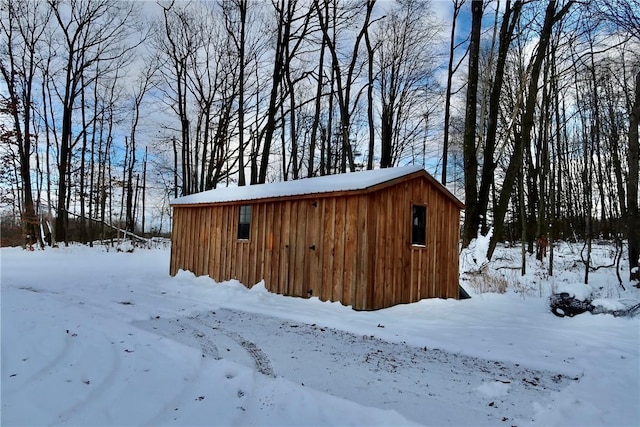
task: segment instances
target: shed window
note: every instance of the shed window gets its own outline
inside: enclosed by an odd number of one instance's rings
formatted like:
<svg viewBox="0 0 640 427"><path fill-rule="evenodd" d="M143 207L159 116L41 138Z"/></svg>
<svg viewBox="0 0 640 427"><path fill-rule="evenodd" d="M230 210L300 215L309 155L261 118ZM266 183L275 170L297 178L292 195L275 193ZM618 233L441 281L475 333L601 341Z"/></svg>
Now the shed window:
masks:
<svg viewBox="0 0 640 427"><path fill-rule="evenodd" d="M240 206L239 212L238 231L238 240L248 240L250 236L251 206L246 205L244 206Z"/></svg>
<svg viewBox="0 0 640 427"><path fill-rule="evenodd" d="M420 245L424 246L426 243L426 206L416 205L412 205L412 239L411 241L413 245Z"/></svg>

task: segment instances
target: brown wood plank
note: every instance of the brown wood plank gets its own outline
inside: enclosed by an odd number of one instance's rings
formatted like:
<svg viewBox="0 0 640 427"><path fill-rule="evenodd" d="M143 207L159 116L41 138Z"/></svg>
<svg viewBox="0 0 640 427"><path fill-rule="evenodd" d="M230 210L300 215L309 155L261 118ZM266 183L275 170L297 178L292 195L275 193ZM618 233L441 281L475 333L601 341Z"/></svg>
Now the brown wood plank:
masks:
<svg viewBox="0 0 640 427"><path fill-rule="evenodd" d="M316 219L318 225L318 229L315 237L316 245L316 263L314 271L315 278L314 291L314 295L319 297L322 301L323 295L327 295L326 286L324 278L324 267L323 260L328 249L325 245L325 228L326 224L324 216L327 200L323 198L318 200Z"/></svg>
<svg viewBox="0 0 640 427"><path fill-rule="evenodd" d="M432 291L432 287L434 283L431 276L433 272L433 267L429 261L438 250L435 244L435 233L433 213L432 208L433 203L431 190L431 186L426 184L422 181L418 187L419 191L418 197L426 206L426 250L421 252L420 268L421 268L424 293L425 298L429 298L433 296Z"/></svg>
<svg viewBox="0 0 640 427"><path fill-rule="evenodd" d="M202 252L200 244L201 242L201 215L202 209L194 209L193 221L194 221L192 226L194 234L193 237L193 251L194 271L197 276L202 276L202 270L201 257Z"/></svg>
<svg viewBox="0 0 640 427"><path fill-rule="evenodd" d="M435 273L434 284L433 286L435 297L443 297L445 285L442 281L443 277L443 269L444 263L441 255L442 249L434 255ZM436 241L435 245L437 248L441 248L443 243L443 221L441 205L441 198L437 197L433 197L433 210L432 215L435 215L436 230L435 228Z"/></svg>
<svg viewBox="0 0 640 427"><path fill-rule="evenodd" d="M394 301L394 282L393 271L394 253L393 240L395 236L393 234L393 225L397 220L394 214L394 204L392 194L388 191L383 192L384 198L383 203L384 219L383 230L384 238L383 249L385 254L384 257L384 281L383 306L386 307L392 305Z"/></svg>
<svg viewBox="0 0 640 427"><path fill-rule="evenodd" d="M357 250L356 243L358 227L358 217L360 214L358 210L358 197L350 197L346 199L345 216L346 220L345 225L345 235L343 265L343 291L342 304L353 306L355 302L355 272L357 255Z"/></svg>
<svg viewBox="0 0 640 427"><path fill-rule="evenodd" d="M319 252L321 249L321 244L318 242L321 228L320 213L321 209L317 200L307 201L305 241L306 251L304 270L303 292L306 292L308 296L319 296L319 283L318 279L319 273Z"/></svg>
<svg viewBox="0 0 640 427"><path fill-rule="evenodd" d="M283 203L282 210L281 237L281 254L280 265L281 267L279 273L278 293L285 295L289 295L289 282L290 278L289 274L290 268L290 256L291 252L290 243L291 219L291 202Z"/></svg>
<svg viewBox="0 0 640 427"><path fill-rule="evenodd" d="M182 261L183 263L181 269L190 271L191 266L189 259L190 231L190 222L189 218L190 214L190 209L185 209L183 213L184 218L183 225L183 236L182 234L183 248Z"/></svg>
<svg viewBox="0 0 640 427"><path fill-rule="evenodd" d="M367 251L366 258L367 262L366 277L366 304L362 309L370 310L375 308L375 299L376 289L379 285L376 275L378 262L377 257L377 247L378 235L377 220L378 218L376 200L376 194L367 195L367 222L366 226L367 230Z"/></svg>
<svg viewBox="0 0 640 427"><path fill-rule="evenodd" d="M392 247L392 262L391 267L393 272L392 281L393 293L392 304L397 304L403 302L404 292L404 283L403 279L404 273L402 270L403 257L402 236L403 238L402 228L406 220L406 206L404 206L402 198L405 182L390 189L392 196L393 209L391 225Z"/></svg>
<svg viewBox="0 0 640 427"><path fill-rule="evenodd" d="M266 289L271 291L273 259L273 244L274 240L273 231L274 223L273 214L273 203L264 204L264 217L263 221L264 227L263 252L261 261L262 265L262 279L264 280Z"/></svg>
<svg viewBox="0 0 640 427"><path fill-rule="evenodd" d="M402 201L402 196L404 189L404 182L390 189L392 205L390 228L390 235L392 239L391 250L392 248L391 259L392 261L390 267L392 271L392 279L391 283L392 289L392 293L391 304L395 305L403 301L403 288L404 286L402 266L403 251L402 242L402 227L405 221L406 213L406 208Z"/></svg>
<svg viewBox="0 0 640 427"><path fill-rule="evenodd" d="M443 255L443 260L450 260L452 249L451 229L449 220L449 215L450 213L447 205L445 203L443 215L448 219L445 223L445 229L443 230L444 236L444 241L443 245L445 252ZM452 281L451 270L451 266L449 262L445 262L443 266L443 286L445 289L445 294L446 298L451 297L451 287Z"/></svg>
<svg viewBox="0 0 640 427"><path fill-rule="evenodd" d="M271 270L271 276L270 283L267 283L267 288L272 292L278 292L279 287L279 283L281 279L280 272L280 262L282 251L281 237L282 223L282 203L271 203L270 205L273 209L273 245L271 253L271 260L267 268Z"/></svg>
<svg viewBox="0 0 640 427"><path fill-rule="evenodd" d="M185 267L196 275L195 268L193 261L194 253L194 221L193 217L195 213L195 209L191 208L187 210L187 237L185 258Z"/></svg>
<svg viewBox="0 0 640 427"><path fill-rule="evenodd" d="M229 279L237 278L237 265L238 261L237 256L237 223L238 219L237 206L229 206L226 210L228 230L226 236L226 250L227 254L225 267L227 271L227 275Z"/></svg>
<svg viewBox="0 0 640 427"><path fill-rule="evenodd" d="M294 268L293 295L304 297L308 297L307 290L309 285L306 283L305 270L310 243L306 239L306 233L308 217L307 216L309 201L305 200L294 203L297 215L297 219L294 224L295 244L295 261Z"/></svg>
<svg viewBox="0 0 640 427"><path fill-rule="evenodd" d="M169 272L171 276L176 276L181 261L179 258L179 249L180 245L179 240L179 236L182 229L180 222L180 217L182 209L178 208L174 208L173 215L173 220L171 236L170 269L169 267Z"/></svg>
<svg viewBox="0 0 640 427"><path fill-rule="evenodd" d="M411 225L411 192L412 188L415 184L415 180L406 182L403 186L404 190L401 194L400 201L400 205L402 209L399 219L398 227L400 239L400 251L401 255L400 264L400 276L402 283L402 303L409 303L417 301L411 282L410 255L411 247L410 239Z"/></svg>
<svg viewBox="0 0 640 427"><path fill-rule="evenodd" d="M200 267L200 254L201 252L199 247L200 241L199 237L200 235L200 209L192 209L192 223L191 227L192 233L192 253L193 271L197 277L201 275Z"/></svg>
<svg viewBox="0 0 640 427"><path fill-rule="evenodd" d="M223 270L222 279L224 281L232 279L232 273L229 267L230 266L232 257L230 244L230 240L236 237L231 235L230 214L231 206L224 206L222 211L223 223L223 228L221 245L222 265L222 272Z"/></svg>
<svg viewBox="0 0 640 427"><path fill-rule="evenodd" d="M208 231L208 244L209 248L207 256L208 256L208 269L207 273L209 277L214 278L215 269L216 263L215 257L216 247L216 229L215 208L209 206L208 213L210 224Z"/></svg>
<svg viewBox="0 0 640 427"><path fill-rule="evenodd" d="M221 226L220 215L220 207L211 207L211 220L210 243L210 253L209 276L215 280L220 281L220 230Z"/></svg>
<svg viewBox="0 0 640 427"><path fill-rule="evenodd" d="M250 236L245 249L246 262L244 276L249 283L250 288L259 281L257 272L258 270L257 254L262 238L260 232L264 228L260 227L261 217L261 204L255 203L251 205Z"/></svg>
<svg viewBox="0 0 640 427"><path fill-rule="evenodd" d="M410 284L412 293L412 297L419 298L420 292L420 287L419 276L415 273L417 273L416 263L417 259L416 252L413 248L410 251L410 269L411 273L410 278Z"/></svg>
<svg viewBox="0 0 640 427"><path fill-rule="evenodd" d="M229 279L227 267L227 259L229 255L228 250L227 243L229 238L228 233L228 213L229 207L223 205L220 209L221 230L220 247L220 281L224 281Z"/></svg>
<svg viewBox="0 0 640 427"><path fill-rule="evenodd" d="M367 195L358 196L356 234L356 252L354 282L355 294L352 307L357 310L366 308L367 302L367 276L369 258L368 255L368 234L367 230L368 210Z"/></svg>
<svg viewBox="0 0 640 427"><path fill-rule="evenodd" d="M428 200L428 195L424 193L424 188L422 184L422 179L414 184L411 191L412 193L412 204L426 205L426 231L425 248L413 247L412 248L414 260L412 274L417 287L416 290L418 300L424 298L428 294L426 272L427 265L426 265L425 261L428 257L428 252L434 249L430 245L430 224Z"/></svg>
<svg viewBox="0 0 640 427"><path fill-rule="evenodd" d="M200 276L201 272L199 269L199 253L200 255L199 246L199 234L200 230L199 225L199 209L192 209L192 213L191 218L192 218L191 229L192 234L191 239L191 245L192 253L191 257L192 265L192 270L196 276Z"/></svg>
<svg viewBox="0 0 640 427"><path fill-rule="evenodd" d="M373 303L370 309L375 309L383 307L384 295L384 288L385 254L384 245L385 243L384 228L385 221L383 209L383 199L380 193L374 194L374 203L371 209L376 211L375 220L375 229L374 254L372 258L376 261L372 280L374 281L375 285L373 289Z"/></svg>
<svg viewBox="0 0 640 427"><path fill-rule="evenodd" d="M187 255L188 257L188 244L189 230L188 226L189 222L188 220L189 210L184 208L182 211L182 216L181 250L181 263L180 268L184 270L188 270L189 265Z"/></svg>
<svg viewBox="0 0 640 427"><path fill-rule="evenodd" d="M288 295L301 296L297 293L296 289L298 285L296 276L297 268L296 260L299 255L298 250L298 207L299 201L292 200L289 204L290 208L289 247L289 262L288 269L287 292Z"/></svg>
<svg viewBox="0 0 640 427"><path fill-rule="evenodd" d="M241 281L246 284L247 287L251 288L255 283L251 279L250 275L251 263L250 251L251 245L251 241L243 241L238 245L240 246L242 261L241 265L242 265Z"/></svg>
<svg viewBox="0 0 640 427"><path fill-rule="evenodd" d="M242 244L237 237L238 227L238 212L239 206L234 206L234 211L230 221L232 221L232 229L230 235L231 237L232 235L231 244L232 262L230 267L233 272L232 278L241 281L244 285L248 285L242 281L242 276L243 261L242 258Z"/></svg>
<svg viewBox="0 0 640 427"><path fill-rule="evenodd" d="M237 261L235 250L237 239L237 219L238 215L236 206L229 206L225 208L226 224L225 243L224 250L226 255L225 260L225 280L230 280L237 276L235 265Z"/></svg>
<svg viewBox="0 0 640 427"><path fill-rule="evenodd" d="M254 258L258 240L259 238L256 225L257 225L257 219L259 216L259 204L251 204L250 235L248 241L244 242L243 253L243 257L245 261L243 269L243 277L246 281L249 288L251 288L257 281L254 279L255 275L256 264L254 262Z"/></svg>
<svg viewBox="0 0 640 427"><path fill-rule="evenodd" d="M254 280L257 282L263 280L264 280L265 257L266 243L266 204L260 204L261 209L260 210L261 214L259 219L256 223L258 227L258 231L259 239L257 243L256 251L254 260L255 264Z"/></svg>
<svg viewBox="0 0 640 427"><path fill-rule="evenodd" d="M262 233L264 229L261 225L263 215L262 210L263 205L259 203L252 204L252 216L250 226L250 236L248 248L248 262L247 277L252 286L259 282L260 278L258 280L260 264L257 257L261 247L263 238Z"/></svg>
<svg viewBox="0 0 640 427"><path fill-rule="evenodd" d="M235 254L235 258L232 267L235 271L234 277L243 283L246 286L250 288L251 284L247 283L244 273L247 265L247 261L244 255L244 250L247 244L247 240L240 240L237 238L239 213L240 205L234 206L233 221L233 227L232 236L234 237L233 244L233 251Z"/></svg>
<svg viewBox="0 0 640 427"><path fill-rule="evenodd" d="M333 270L334 248L335 218L335 212L336 198L330 198L328 199L323 199L322 206L322 217L323 227L322 242L321 267L322 271L320 297L321 301L333 301Z"/></svg>
<svg viewBox="0 0 640 427"><path fill-rule="evenodd" d="M432 223L431 231L432 241L432 247L438 248L441 240L440 219L438 209L438 202L437 198L432 198L432 202L429 206L429 213ZM430 291L431 297L439 297L441 287L439 281L440 277L439 273L440 267L439 257L435 250L430 253L431 272L430 281L431 290Z"/></svg>
<svg viewBox="0 0 640 427"><path fill-rule="evenodd" d="M209 267L209 243L210 239L211 227L210 208L205 208L200 210L202 215L201 219L202 223L200 241L202 245L201 248L201 271L202 275L208 275Z"/></svg>
<svg viewBox="0 0 640 427"><path fill-rule="evenodd" d="M346 201L344 197L336 199L335 214L335 226L333 243L334 247L333 252L333 268L332 279L333 285L332 300L342 302L343 298L343 277L344 269L345 237L346 205Z"/></svg>

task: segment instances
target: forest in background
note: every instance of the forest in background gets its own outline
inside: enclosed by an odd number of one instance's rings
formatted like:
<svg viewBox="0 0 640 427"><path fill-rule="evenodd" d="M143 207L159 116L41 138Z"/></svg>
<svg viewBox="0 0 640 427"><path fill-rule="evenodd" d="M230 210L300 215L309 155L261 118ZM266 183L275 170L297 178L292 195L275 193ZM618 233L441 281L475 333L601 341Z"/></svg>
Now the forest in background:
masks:
<svg viewBox="0 0 640 427"><path fill-rule="evenodd" d="M170 198L231 184L246 185L406 164L421 164L466 203L462 240L465 246L479 233L492 233L489 259L498 241L523 242L523 253L541 253L557 239L584 241L587 281L591 240L604 238L629 255L630 271L640 256L640 217L638 211L638 121L640 117L640 0L573 1L451 1L249 0L131 2L102 0L0 0L0 162L0 196L3 243L15 232L13 244L41 245L72 241L89 242L112 235L117 230L143 235L168 231Z"/></svg>

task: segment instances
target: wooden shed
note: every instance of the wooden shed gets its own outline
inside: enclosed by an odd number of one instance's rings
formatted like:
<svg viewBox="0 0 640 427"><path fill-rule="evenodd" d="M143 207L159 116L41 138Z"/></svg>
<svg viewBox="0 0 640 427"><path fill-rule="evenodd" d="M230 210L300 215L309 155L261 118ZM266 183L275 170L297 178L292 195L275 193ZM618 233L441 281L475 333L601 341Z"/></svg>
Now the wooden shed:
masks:
<svg viewBox="0 0 640 427"><path fill-rule="evenodd" d="M173 219L170 274L174 275L181 269L208 276L217 281L236 279L249 287L263 280L269 292L300 297L318 296L321 300L338 301L357 310L373 310L432 297L459 298L458 264L459 222L463 204L421 167L409 166L311 178L267 184L216 189L175 199L172 203Z"/></svg>

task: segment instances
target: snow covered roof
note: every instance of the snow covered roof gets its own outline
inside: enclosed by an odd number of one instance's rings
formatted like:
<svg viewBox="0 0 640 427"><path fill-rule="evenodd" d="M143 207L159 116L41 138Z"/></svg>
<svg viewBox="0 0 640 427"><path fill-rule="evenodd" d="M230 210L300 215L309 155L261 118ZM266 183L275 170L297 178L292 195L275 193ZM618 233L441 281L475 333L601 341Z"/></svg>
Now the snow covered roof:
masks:
<svg viewBox="0 0 640 427"><path fill-rule="evenodd" d="M296 196L344 191L351 191L364 190L377 185L421 171L428 175L421 165L380 169L307 178L297 180L244 186L240 187L236 186L223 187L178 198L172 201L170 205L181 205L204 204L275 198ZM449 192L442 186L443 191Z"/></svg>

